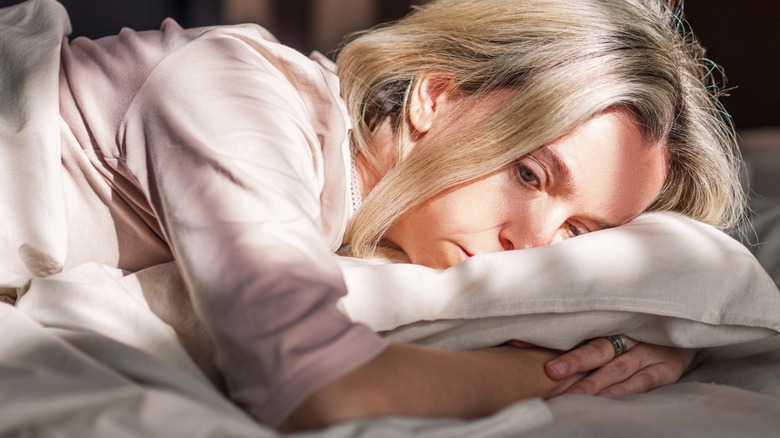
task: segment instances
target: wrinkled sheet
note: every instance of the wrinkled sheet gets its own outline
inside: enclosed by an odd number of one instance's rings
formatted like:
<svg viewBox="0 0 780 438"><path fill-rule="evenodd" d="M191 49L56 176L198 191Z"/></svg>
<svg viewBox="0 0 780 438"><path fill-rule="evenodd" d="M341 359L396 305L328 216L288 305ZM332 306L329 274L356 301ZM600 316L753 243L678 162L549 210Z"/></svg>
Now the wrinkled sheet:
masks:
<svg viewBox="0 0 780 438"><path fill-rule="evenodd" d="M741 356L757 353L767 346L759 340L780 335L780 292L772 278L744 245L720 230L675 213L657 212L644 214L627 224L548 246L525 250L480 255L443 271L412 264L381 264L376 261L349 259L341 265L349 292L339 303L352 320L364 323L392 341L418 343L441 348L465 350L495 346L511 338L557 350L570 350L584 340L619 333L641 342L685 348L707 349L706 354Z"/></svg>
<svg viewBox="0 0 780 438"><path fill-rule="evenodd" d="M48 278L32 280L21 292L16 307L0 303L0 422L0 436L27 433L31 435L78 436L252 437L273 436L273 431L256 423L220 393L218 378L200 369L183 346L203 345L202 331L185 318L179 320L177 314L187 314L186 307L176 311L178 299L155 294L161 287L180 291L177 279L165 282L165 267L125 276L120 271L97 264L88 264ZM551 412L540 399L519 403L505 412L483 420L468 422L453 419L433 420L390 418L345 424L313 435L318 436L397 436L421 434L427 436L484 436L525 431L551 421ZM177 325L178 332L152 311L151 307ZM157 300L150 303L144 297L144 284Z"/></svg>
<svg viewBox="0 0 780 438"><path fill-rule="evenodd" d="M161 295L160 290L176 291L181 286L166 265L129 275L98 264L88 264L55 276L33 280L22 292L16 307L0 303L0 431L0 436L19 434L71 436L193 436L253 437L273 436L275 432L255 422L220 393L218 376L208 370L208 350L202 350L203 340L195 322L187 319L187 303L174 295ZM546 401L536 399L520 402L495 415L476 421L443 419L385 418L351 422L301 436L325 437L424 436L629 436L768 436L780 429L780 349L753 356L707 363L683 378L683 382L618 401L569 394Z"/></svg>

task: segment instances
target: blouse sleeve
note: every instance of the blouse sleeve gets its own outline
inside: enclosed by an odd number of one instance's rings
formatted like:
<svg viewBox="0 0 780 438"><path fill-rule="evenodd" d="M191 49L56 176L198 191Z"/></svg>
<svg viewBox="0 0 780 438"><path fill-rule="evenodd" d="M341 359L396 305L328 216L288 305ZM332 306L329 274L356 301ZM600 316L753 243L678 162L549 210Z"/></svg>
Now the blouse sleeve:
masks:
<svg viewBox="0 0 780 438"><path fill-rule="evenodd" d="M342 275L322 231L320 198L323 182L321 134L313 127L312 119L316 118L304 92L317 87L316 83L295 82L285 63L268 55L269 43L216 31L179 47L157 65L132 102L119 131L123 158L154 208L188 286L195 307L218 348L217 363L225 377L230 397L262 422L276 427L310 392L364 364L384 349L387 344L365 327L350 322L336 309L336 301L347 292Z"/></svg>

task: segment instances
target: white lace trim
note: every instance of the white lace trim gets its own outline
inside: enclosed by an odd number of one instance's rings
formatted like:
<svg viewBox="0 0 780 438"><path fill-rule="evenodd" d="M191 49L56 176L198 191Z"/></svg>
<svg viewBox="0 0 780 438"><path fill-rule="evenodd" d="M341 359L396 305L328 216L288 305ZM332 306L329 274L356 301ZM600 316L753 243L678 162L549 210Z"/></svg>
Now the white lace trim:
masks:
<svg viewBox="0 0 780 438"><path fill-rule="evenodd" d="M357 151L354 147L350 148L351 168L351 181L350 185L351 203L351 212L353 216L360 207L362 203L362 199L361 190L356 164Z"/></svg>

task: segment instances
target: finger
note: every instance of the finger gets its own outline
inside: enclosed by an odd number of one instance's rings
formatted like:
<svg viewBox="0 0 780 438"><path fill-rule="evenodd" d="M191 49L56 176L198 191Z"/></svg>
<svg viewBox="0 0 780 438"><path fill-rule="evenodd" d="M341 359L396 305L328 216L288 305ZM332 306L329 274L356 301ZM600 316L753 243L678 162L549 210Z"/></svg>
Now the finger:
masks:
<svg viewBox="0 0 780 438"><path fill-rule="evenodd" d="M629 381L627 390L646 391L655 387L644 388L640 383L659 386L674 382L680 378L692 354L691 350L680 349L647 344L641 344L624 355L612 361L589 376L573 385L565 392L599 395L606 397L622 397L636 392L624 393L618 388L614 394L609 388L614 385ZM646 370L652 370L650 375L645 374ZM633 381L635 377L640 380Z"/></svg>
<svg viewBox="0 0 780 438"><path fill-rule="evenodd" d="M535 345L524 341L513 339L509 340L505 344L516 348L530 348L535 347Z"/></svg>
<svg viewBox="0 0 780 438"><path fill-rule="evenodd" d="M594 395L600 393L606 388L624 381L647 366L648 357L646 353L643 349L637 348L636 350L630 351L606 364L588 376L577 382L564 392L568 393L572 393Z"/></svg>
<svg viewBox="0 0 780 438"><path fill-rule="evenodd" d="M681 369L677 373L665 364L659 363L647 367L634 374L627 379L619 383L612 385L597 393L598 397L611 398L622 398L631 395L646 392L656 388L676 382L681 374Z"/></svg>
<svg viewBox="0 0 780 438"><path fill-rule="evenodd" d="M615 358L615 350L610 341L605 338L596 338L548 363L544 366L547 374L551 379L558 380L574 375L594 370L603 366ZM626 338L628 349L636 345L636 341Z"/></svg>

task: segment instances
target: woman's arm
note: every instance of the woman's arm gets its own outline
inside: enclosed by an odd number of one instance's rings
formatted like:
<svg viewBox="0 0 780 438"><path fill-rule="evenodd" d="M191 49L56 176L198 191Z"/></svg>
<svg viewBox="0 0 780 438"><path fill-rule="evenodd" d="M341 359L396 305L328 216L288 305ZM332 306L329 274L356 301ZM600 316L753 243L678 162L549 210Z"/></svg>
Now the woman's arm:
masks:
<svg viewBox="0 0 780 438"><path fill-rule="evenodd" d="M324 231L321 199L327 180L325 160L334 147L337 155L346 137L346 124L320 68L289 48L264 40L257 27L211 29L172 50L157 64L133 100L117 135L121 142L122 161L152 205L190 293L194 308L215 345L217 366L224 375L230 398L261 422L276 427L309 393L367 363L388 346L366 327L352 323L336 309L336 302L347 290ZM193 38L189 32L169 39Z"/></svg>
<svg viewBox="0 0 780 438"><path fill-rule="evenodd" d="M563 393L579 393L611 398L618 398L646 391L675 382L692 364L696 350L666 347L632 341L629 351L616 358L612 344L605 338L598 338L563 355L556 351L530 347L525 345L498 347L472 351L433 350L418 346L395 344L374 360L342 379L332 383L308 398L282 425L282 430L289 431L321 427L337 422L378 415L441 416L456 416L462 418L472 418L489 415L519 400L535 397L546 398Z"/></svg>
<svg viewBox="0 0 780 438"><path fill-rule="evenodd" d="M337 422L366 417L385 415L474 418L489 415L519 400L536 397L549 397L561 393L582 376L574 375L554 381L545 374L544 364L558 356L559 352L536 348L497 347L473 351L450 351L403 344L394 344L372 361L343 378L328 385L313 394L295 410L282 426L282 430L289 431L322 427Z"/></svg>

